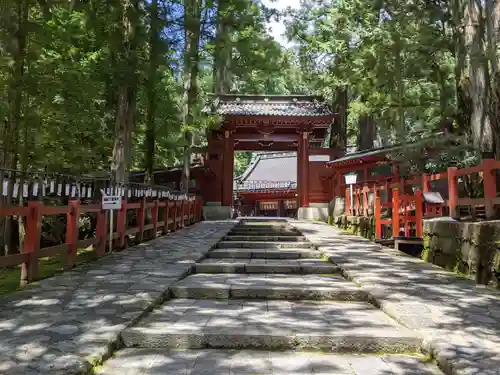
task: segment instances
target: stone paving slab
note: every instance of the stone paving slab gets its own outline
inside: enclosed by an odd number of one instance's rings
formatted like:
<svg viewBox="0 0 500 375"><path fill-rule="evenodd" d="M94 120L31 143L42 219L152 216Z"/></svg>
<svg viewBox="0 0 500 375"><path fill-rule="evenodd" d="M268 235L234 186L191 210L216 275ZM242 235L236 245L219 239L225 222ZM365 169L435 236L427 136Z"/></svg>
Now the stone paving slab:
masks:
<svg viewBox="0 0 500 375"><path fill-rule="evenodd" d="M228 234L232 236L234 235L237 236L273 236L288 237L292 237L301 236L300 232L299 232L295 230L284 230L271 231L267 230L267 231L248 230L234 229Z"/></svg>
<svg viewBox="0 0 500 375"><path fill-rule="evenodd" d="M134 349L124 349L96 372L101 375L275 375L437 375L441 372L433 365L425 362L422 358L393 355L371 356L325 354L306 352L278 352L247 350L243 351L214 349L196 350Z"/></svg>
<svg viewBox="0 0 500 375"><path fill-rule="evenodd" d="M499 375L500 369L500 292L478 285L471 281L393 249L384 248L359 237L346 235L331 226L314 223L291 221L293 225L299 229L311 240L320 244L320 250L329 253L332 261L339 265L348 277L374 295L382 310L424 337L424 348L431 353L446 374L461 375Z"/></svg>
<svg viewBox="0 0 500 375"><path fill-rule="evenodd" d="M359 302L330 302L308 301L294 302L279 300L266 301L252 300L212 300L174 299L155 310L135 326L125 329L121 334L124 344L128 347L159 348L193 348L262 349L276 350L293 349L322 350L332 352L378 352L393 353L415 351L420 347L422 340L409 330L399 325L382 312L367 303Z"/></svg>
<svg viewBox="0 0 500 375"><path fill-rule="evenodd" d="M261 259L289 259L310 258L317 259L321 258L323 254L317 250L309 249L298 249L292 248L280 249L266 248L262 249L252 248L217 248L207 253L207 257L212 258L231 258L248 259L252 258Z"/></svg>
<svg viewBox="0 0 500 375"><path fill-rule="evenodd" d="M291 241L299 242L307 240L304 236L293 236L287 235L289 236L271 235L238 235L230 234L224 237L224 241L255 241L259 242L263 241L270 242L293 242Z"/></svg>
<svg viewBox="0 0 500 375"><path fill-rule="evenodd" d="M276 243L264 241L220 241L217 245L218 248L240 248L265 249L276 249L299 248L312 248L315 246L309 242L288 242Z"/></svg>
<svg viewBox="0 0 500 375"><path fill-rule="evenodd" d="M307 275L263 274L256 275L240 274L194 274L177 282L169 287L175 298L221 299L238 298L267 299L308 300L365 301L369 301L369 295L354 284L339 276L327 275Z"/></svg>
<svg viewBox="0 0 500 375"><path fill-rule="evenodd" d="M235 225L234 221L220 222L202 222L169 235L127 250L115 253L62 274L40 281L39 286L0 298L0 374L86 374L93 364L106 358L116 344L122 330L139 319L145 311L164 299L169 286L186 275L193 264Z"/></svg>
<svg viewBox="0 0 500 375"><path fill-rule="evenodd" d="M192 270L196 273L269 273L294 274L331 274L339 272L340 268L336 265L332 263L318 259L309 259L305 258L293 259L245 259L229 258L225 259L209 258L197 263Z"/></svg>

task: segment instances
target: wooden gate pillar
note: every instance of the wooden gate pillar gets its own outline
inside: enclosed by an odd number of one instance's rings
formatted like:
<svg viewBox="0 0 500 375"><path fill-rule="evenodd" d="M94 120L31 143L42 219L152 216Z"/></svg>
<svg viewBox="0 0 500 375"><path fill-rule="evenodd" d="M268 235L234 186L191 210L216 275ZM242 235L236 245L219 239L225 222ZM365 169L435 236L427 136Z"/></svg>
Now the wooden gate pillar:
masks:
<svg viewBox="0 0 500 375"><path fill-rule="evenodd" d="M234 163L234 141L229 130L225 130L224 135L223 165L223 172L222 195L222 206L232 206L233 202L233 185Z"/></svg>
<svg viewBox="0 0 500 375"><path fill-rule="evenodd" d="M298 175L299 177L299 197L300 207L309 207L309 147L308 132L302 132L299 141L298 165L299 171Z"/></svg>

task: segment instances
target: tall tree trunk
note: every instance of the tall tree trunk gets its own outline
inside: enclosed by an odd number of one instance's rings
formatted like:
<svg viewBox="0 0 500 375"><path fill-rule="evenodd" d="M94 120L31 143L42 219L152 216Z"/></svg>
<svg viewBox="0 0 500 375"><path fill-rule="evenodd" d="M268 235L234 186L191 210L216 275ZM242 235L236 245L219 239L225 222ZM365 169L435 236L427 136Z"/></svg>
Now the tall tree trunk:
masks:
<svg viewBox="0 0 500 375"><path fill-rule="evenodd" d="M3 141L3 145L2 166L13 170L17 169L19 146L19 135L22 119L22 112L24 99L25 79L26 49L27 44L30 0L20 0L17 4L17 20L16 31L13 37L15 41L15 48L13 51L13 58L14 62L13 71L9 86L8 100L10 111L9 117L5 124L5 137ZM3 253L6 255L12 252L13 248L12 243L12 230L13 222L12 218L3 218L2 232L2 237ZM13 188L12 183L6 197L2 197L4 204L9 205L11 204ZM11 174L10 178L13 184L15 180L15 176Z"/></svg>
<svg viewBox="0 0 500 375"><path fill-rule="evenodd" d="M128 179L127 171L130 163L131 138L134 130L137 88L137 68L138 64L137 49L137 31L139 19L139 0L123 0L121 4L121 26L120 24L121 41L118 54L119 60L118 64L121 69L122 74L118 74L118 96L117 109L115 121L115 138L112 157L111 170L114 180L119 183L126 183Z"/></svg>
<svg viewBox="0 0 500 375"><path fill-rule="evenodd" d="M473 144L478 153L482 157L491 157L493 154L493 138L490 115L488 109L489 88L486 82L488 75L488 68L487 59L485 59L485 46L484 42L485 32L485 24L483 17L481 5L476 0L467 0L464 13L465 31L465 45L469 59L468 69L469 77L468 87L472 105L471 121L470 126Z"/></svg>
<svg viewBox="0 0 500 375"><path fill-rule="evenodd" d="M231 86L230 68L231 62L231 40L230 36L231 20L231 16L229 13L229 0L219 0L217 10L215 50L214 57L214 90L217 95L230 92Z"/></svg>
<svg viewBox="0 0 500 375"><path fill-rule="evenodd" d="M334 106L334 111L337 115L335 120L330 126L330 132L329 148L335 148L341 151L340 155L341 154L345 154L347 145L347 117L348 113L347 111L349 103L348 102L348 92L346 87L337 88L336 93L333 108Z"/></svg>
<svg viewBox="0 0 500 375"><path fill-rule="evenodd" d="M146 157L145 158L145 170L146 168L145 180L149 183L153 182L153 174L155 162L155 152L156 114L157 104L156 85L155 85L158 74L157 70L159 65L158 60L160 45L158 4L158 0L152 0L150 7L150 35L149 39L150 43L149 71L148 73L147 90L148 104L146 125L147 125L145 144Z"/></svg>
<svg viewBox="0 0 500 375"><path fill-rule="evenodd" d="M373 116L369 115L365 115L360 118L358 122L358 132L357 145L359 151L366 150L373 148L374 142L376 138L376 129L375 122Z"/></svg>
<svg viewBox="0 0 500 375"><path fill-rule="evenodd" d="M498 51L500 47L500 1L496 0L486 0L486 10L485 14L486 30L486 43L490 72L488 83L490 88L489 93L489 110L494 146L494 155L496 159L500 158L500 73L499 69L500 63L500 55Z"/></svg>
<svg viewBox="0 0 500 375"><path fill-rule="evenodd" d="M185 142L183 160L182 189L186 194L189 190L191 155L192 140L193 142L192 132L189 128L193 126L194 120L193 114L198 95L197 84L199 57L199 49L201 18L201 4L200 0L184 0L185 20L185 43L184 66L183 78L184 84L182 115L182 121L184 128L184 138Z"/></svg>
<svg viewBox="0 0 500 375"><path fill-rule="evenodd" d="M394 51L395 49L395 65L396 81L398 96L398 118L397 137L402 138L405 133L405 114L404 99L404 95L405 87L404 89L403 70L403 66L401 52L402 49L401 44L401 39L398 33L396 33L395 36Z"/></svg>

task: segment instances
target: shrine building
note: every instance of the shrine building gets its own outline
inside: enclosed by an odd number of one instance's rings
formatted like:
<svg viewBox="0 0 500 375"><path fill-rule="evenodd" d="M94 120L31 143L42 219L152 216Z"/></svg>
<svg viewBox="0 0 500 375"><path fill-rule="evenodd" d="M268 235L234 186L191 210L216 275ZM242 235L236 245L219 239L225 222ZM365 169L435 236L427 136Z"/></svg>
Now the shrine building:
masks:
<svg viewBox="0 0 500 375"><path fill-rule="evenodd" d="M208 145L203 151L205 165L207 169L206 180L202 184L201 192L205 203L204 212L205 218L229 218L232 214L235 185L234 180L234 153L238 151L295 153L296 188L293 197L289 188L281 189L286 193L279 200L284 201L295 200L298 218L313 218L327 214L327 207L333 191L331 171L326 164L344 151L323 147L328 131L335 117L328 105L319 96L289 95L285 96L265 95L247 95L227 94L216 97L205 110L205 114L213 116L220 125L217 129L210 130L207 135ZM278 173L285 165L281 166L279 158L275 158L271 173Z"/></svg>
<svg viewBox="0 0 500 375"><path fill-rule="evenodd" d="M238 210L238 214L242 216L266 216L297 217L297 157L296 152L260 152L253 154L253 158L244 173L234 179L233 189L234 193L234 207Z"/></svg>

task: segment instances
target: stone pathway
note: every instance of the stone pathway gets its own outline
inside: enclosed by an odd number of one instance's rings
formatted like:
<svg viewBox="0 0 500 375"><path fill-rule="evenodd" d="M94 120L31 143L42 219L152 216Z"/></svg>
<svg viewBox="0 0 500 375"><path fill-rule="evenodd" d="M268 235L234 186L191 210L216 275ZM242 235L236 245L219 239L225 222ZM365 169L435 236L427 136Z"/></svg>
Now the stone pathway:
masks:
<svg viewBox="0 0 500 375"><path fill-rule="evenodd" d="M317 244L320 251L328 254L330 260L338 265L346 276L367 292L373 295L383 311L420 335L423 339L423 349L431 353L445 373L456 375L500 375L500 292L478 285L473 282L392 249L384 248L361 238L343 234L338 230L330 226L317 223L291 221L292 225L303 233L308 239Z"/></svg>
<svg viewBox="0 0 500 375"><path fill-rule="evenodd" d="M372 304L373 299L369 293L341 276L337 265L330 263L308 238L285 222L267 222L249 221L236 226L205 258L194 265L194 273L175 283L170 287L172 299L159 306L137 323L123 330L121 337L126 348L119 351L96 372L103 375L149 375L153 374L174 375L230 375L257 374L310 375L314 374L387 375L421 375L440 374L438 369L418 355L423 340L416 333L393 320Z"/></svg>
<svg viewBox="0 0 500 375"><path fill-rule="evenodd" d="M112 254L100 260L80 267L72 271L41 281L40 286L0 298L0 374L12 375L51 374L87 374L96 363L109 356L118 343L120 332L137 321L149 309L165 300L169 287L188 274L191 267L236 224L231 221L221 222L202 222L167 236L121 252Z"/></svg>

